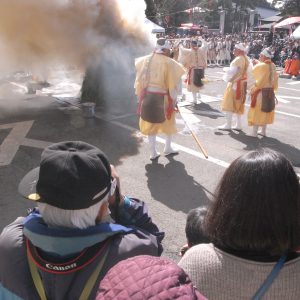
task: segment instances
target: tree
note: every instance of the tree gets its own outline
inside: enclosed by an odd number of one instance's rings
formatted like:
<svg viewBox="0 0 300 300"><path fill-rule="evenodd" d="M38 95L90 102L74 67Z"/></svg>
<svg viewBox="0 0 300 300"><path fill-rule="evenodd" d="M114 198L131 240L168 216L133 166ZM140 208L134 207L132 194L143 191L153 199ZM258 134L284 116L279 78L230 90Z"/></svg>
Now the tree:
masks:
<svg viewBox="0 0 300 300"><path fill-rule="evenodd" d="M167 27L171 24L175 25L178 15L182 14L183 13L181 12L193 6L188 6L190 1L182 0L153 0L157 11L157 15L159 23L165 23L166 27Z"/></svg>
<svg viewBox="0 0 300 300"><path fill-rule="evenodd" d="M298 0L286 0L284 5L283 8L283 13L287 15L298 16L300 16L300 1Z"/></svg>
<svg viewBox="0 0 300 300"><path fill-rule="evenodd" d="M157 15L157 11L156 6L154 2L154 0L145 0L145 2L147 6L145 12L147 18L155 22L156 21L157 21L156 17Z"/></svg>

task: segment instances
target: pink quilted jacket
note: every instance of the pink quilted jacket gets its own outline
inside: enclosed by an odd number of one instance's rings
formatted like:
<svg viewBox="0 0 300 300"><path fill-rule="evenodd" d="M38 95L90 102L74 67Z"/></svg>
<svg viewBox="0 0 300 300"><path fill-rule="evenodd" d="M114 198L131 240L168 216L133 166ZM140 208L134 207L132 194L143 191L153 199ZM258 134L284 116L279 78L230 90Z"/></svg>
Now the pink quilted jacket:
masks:
<svg viewBox="0 0 300 300"><path fill-rule="evenodd" d="M173 299L191 300L196 299L205 300L206 298L200 294L198 290L193 285L187 274L178 266L173 262L162 258L143 255L127 259L120 262L112 268L110 270L101 282L97 294L96 300L107 300L111 299L118 300L123 300L127 299L134 300L158 299L162 300Z"/></svg>

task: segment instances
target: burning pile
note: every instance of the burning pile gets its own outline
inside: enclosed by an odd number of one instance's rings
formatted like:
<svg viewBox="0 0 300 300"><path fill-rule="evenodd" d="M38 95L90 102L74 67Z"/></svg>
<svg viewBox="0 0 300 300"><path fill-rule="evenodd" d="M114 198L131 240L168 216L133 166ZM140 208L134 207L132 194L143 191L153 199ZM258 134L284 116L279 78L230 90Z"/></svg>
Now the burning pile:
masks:
<svg viewBox="0 0 300 300"><path fill-rule="evenodd" d="M86 80L88 90L95 89L95 85L101 81L106 88L101 90L101 94L110 89L112 83L115 90L114 75L122 74L130 76L133 71L133 58L138 53L145 52L144 48L148 46L148 35L143 28L145 4L143 0L53 0L49 1L31 0L1 0L0 21L0 73L22 70L28 70L33 73L43 73L46 69L60 64L76 66L77 68L88 69ZM83 95L87 89L83 85ZM90 78L89 74L96 78ZM96 99L87 99L91 101Z"/></svg>

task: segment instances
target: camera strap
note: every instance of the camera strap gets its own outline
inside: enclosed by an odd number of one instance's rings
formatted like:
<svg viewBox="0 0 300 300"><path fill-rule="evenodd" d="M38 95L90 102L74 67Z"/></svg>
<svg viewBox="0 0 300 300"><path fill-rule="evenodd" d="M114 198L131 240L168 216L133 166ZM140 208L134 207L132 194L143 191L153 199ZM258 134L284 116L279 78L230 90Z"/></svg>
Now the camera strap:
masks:
<svg viewBox="0 0 300 300"><path fill-rule="evenodd" d="M258 300L262 299L262 298L265 293L269 288L275 279L278 275L284 264L286 260L287 256L286 254L283 254L277 262L273 269L264 282L257 291L252 299L253 300Z"/></svg>
<svg viewBox="0 0 300 300"><path fill-rule="evenodd" d="M83 300L88 299L95 284L102 269L110 249L111 244L109 239L102 248L101 251L102 256L98 263L96 267L88 279L83 289L79 298L79 300ZM36 289L38 294L41 299L42 300L47 300L46 292L45 291L41 277L38 271L38 269L31 252L30 250L28 238L27 241L27 256L30 272Z"/></svg>

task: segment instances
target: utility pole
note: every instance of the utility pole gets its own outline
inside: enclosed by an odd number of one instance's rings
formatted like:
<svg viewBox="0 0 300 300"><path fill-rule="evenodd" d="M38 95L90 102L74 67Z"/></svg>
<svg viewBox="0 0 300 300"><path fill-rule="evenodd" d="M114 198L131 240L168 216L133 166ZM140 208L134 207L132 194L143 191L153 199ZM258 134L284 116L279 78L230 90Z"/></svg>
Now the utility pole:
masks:
<svg viewBox="0 0 300 300"><path fill-rule="evenodd" d="M191 23L194 24L194 13L192 0L189 0L189 5L191 13Z"/></svg>

